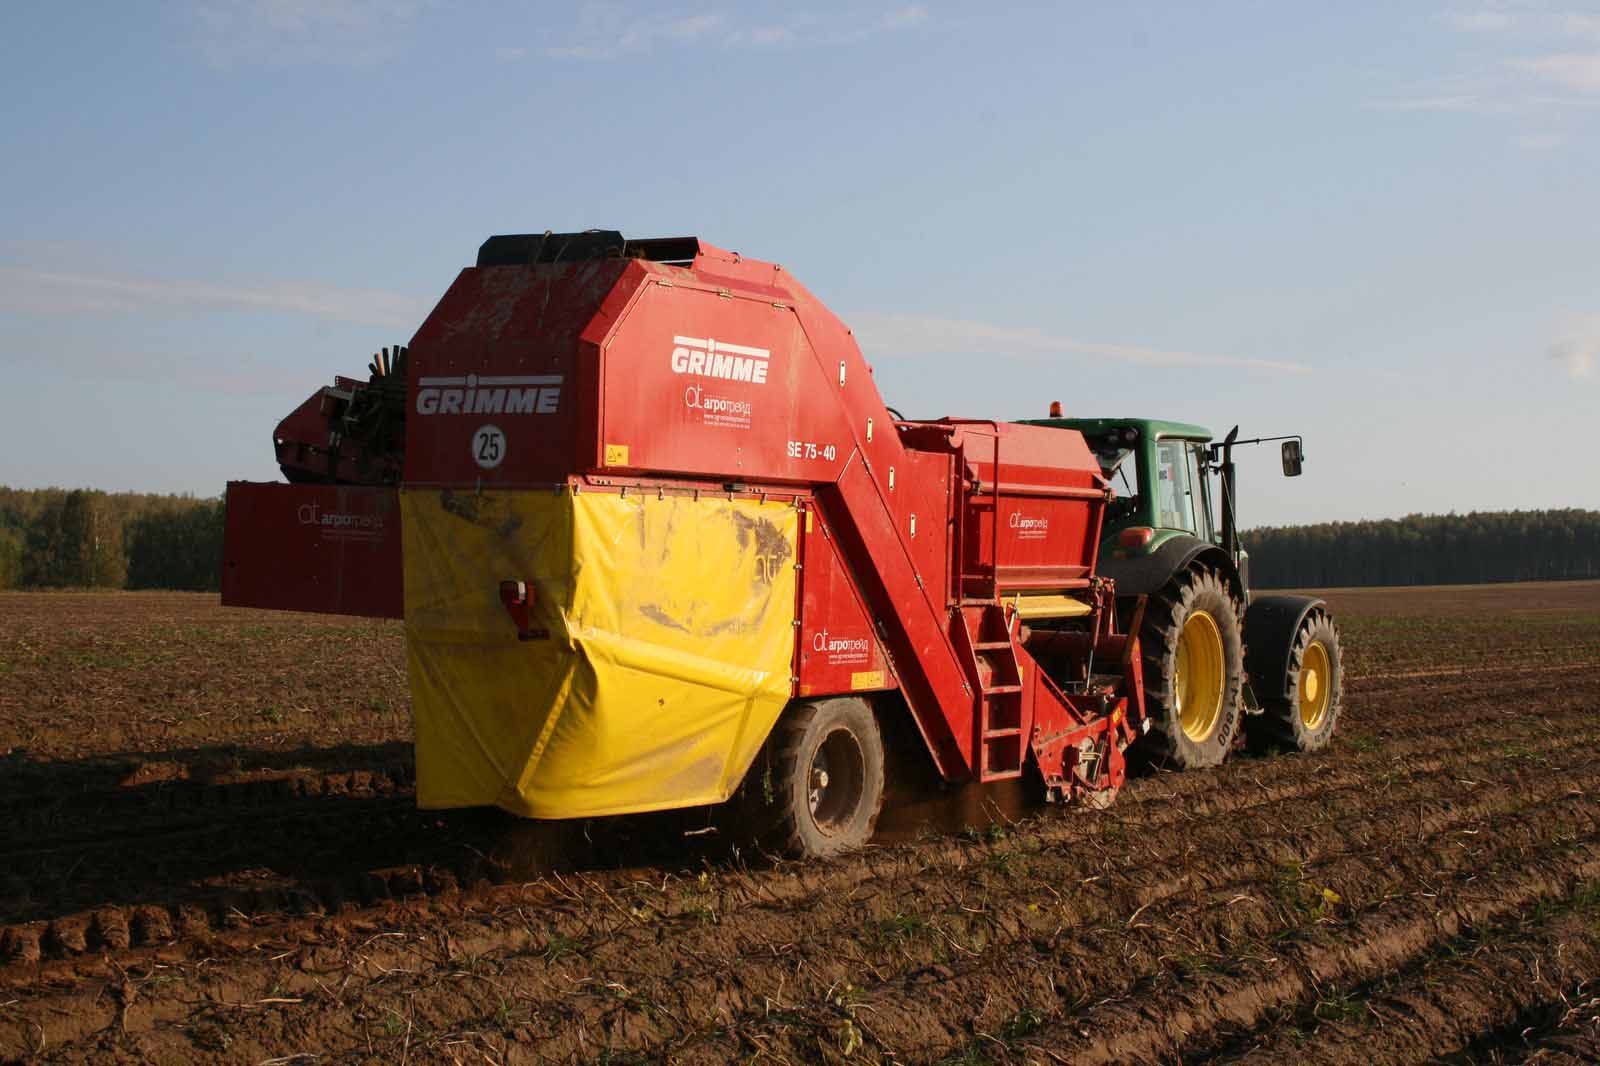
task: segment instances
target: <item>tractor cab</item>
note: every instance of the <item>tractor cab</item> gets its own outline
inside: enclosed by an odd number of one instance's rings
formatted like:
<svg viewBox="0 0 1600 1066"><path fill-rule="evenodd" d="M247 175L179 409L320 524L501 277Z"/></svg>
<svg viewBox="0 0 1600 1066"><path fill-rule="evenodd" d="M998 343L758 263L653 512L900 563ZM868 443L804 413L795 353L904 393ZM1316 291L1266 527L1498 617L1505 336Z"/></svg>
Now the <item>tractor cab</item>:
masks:
<svg viewBox="0 0 1600 1066"><path fill-rule="evenodd" d="M1220 477L1211 432L1200 425L1151 419L1048 418L1031 423L1077 430L1086 440L1118 497L1109 506L1102 536L1103 558L1121 560L1150 556L1176 538L1225 547L1222 500L1225 495ZM1238 567L1242 552L1229 552ZM1225 538L1237 544L1237 537Z"/></svg>
<svg viewBox="0 0 1600 1066"><path fill-rule="evenodd" d="M1083 420L1062 421L1083 433L1100 461L1115 463L1115 486L1121 499L1112 509L1116 516L1105 531L1111 547L1128 554L1146 554L1171 536L1186 535L1221 543L1220 528L1215 519L1215 489L1209 479L1211 433L1203 427L1185 423L1151 420Z"/></svg>
<svg viewBox="0 0 1600 1066"><path fill-rule="evenodd" d="M1285 476L1299 475L1304 454L1299 436L1239 440L1237 427L1217 442L1205 426L1153 419L1064 418L1054 403L1049 416L1030 423L1078 432L1087 444L1118 497L1107 506L1098 573L1114 581L1119 614L1141 634L1150 733L1144 744L1155 760L1182 767L1214 765L1225 757L1242 725L1251 746L1315 750L1331 736L1339 698L1338 636L1324 601L1290 594L1251 596L1248 577L1249 560L1236 532L1234 446L1280 440Z"/></svg>
<svg viewBox="0 0 1600 1066"><path fill-rule="evenodd" d="M1149 566L1136 564L1137 560L1172 556L1181 550L1190 561L1203 548L1214 548L1231 575L1240 602L1248 602L1248 554L1240 543L1236 523L1233 446L1280 441L1284 476L1299 476L1303 463L1303 445L1299 435L1239 440L1237 427L1219 442L1207 428L1195 424L1151 419L1064 418L1056 416L1053 404L1051 417L1029 423L1076 430L1082 434L1118 495L1108 508L1102 534L1102 555L1113 573L1131 563L1141 575ZM1130 587L1149 583L1136 577Z"/></svg>

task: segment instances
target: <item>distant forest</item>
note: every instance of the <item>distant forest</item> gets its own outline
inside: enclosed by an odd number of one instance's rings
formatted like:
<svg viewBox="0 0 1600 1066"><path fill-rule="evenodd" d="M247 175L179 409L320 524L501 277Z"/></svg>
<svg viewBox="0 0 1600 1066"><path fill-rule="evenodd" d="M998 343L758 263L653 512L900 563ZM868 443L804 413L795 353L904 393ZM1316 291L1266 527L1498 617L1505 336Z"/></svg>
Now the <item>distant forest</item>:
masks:
<svg viewBox="0 0 1600 1066"><path fill-rule="evenodd" d="M222 554L223 502L190 497L59 489L21 490L0 487L0 588L45 587L218 590Z"/></svg>
<svg viewBox="0 0 1600 1066"><path fill-rule="evenodd" d="M1259 588L1469 583L1600 578L1600 512L1574 509L1409 516L1401 519L1258 528L1240 535L1250 554L1250 583ZM223 534L223 502L218 499L61 489L19 490L0 487L0 588L95 587L216 591L219 587Z"/></svg>
<svg viewBox="0 0 1600 1066"><path fill-rule="evenodd" d="M1413 515L1399 519L1260 528L1240 534L1250 557L1250 584L1258 588L1276 588L1445 584L1600 578L1600 511L1569 509L1541 511L1477 512L1459 515Z"/></svg>

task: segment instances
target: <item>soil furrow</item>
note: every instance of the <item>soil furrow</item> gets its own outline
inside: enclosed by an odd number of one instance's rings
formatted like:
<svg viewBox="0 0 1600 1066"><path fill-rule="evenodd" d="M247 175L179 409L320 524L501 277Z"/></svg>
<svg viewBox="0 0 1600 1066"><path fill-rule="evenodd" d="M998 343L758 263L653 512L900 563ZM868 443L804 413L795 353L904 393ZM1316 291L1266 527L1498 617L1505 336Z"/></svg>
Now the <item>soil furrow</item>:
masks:
<svg viewBox="0 0 1600 1066"><path fill-rule="evenodd" d="M106 907L0 933L0 955L28 962L135 944L159 943L179 930L225 929L247 918L256 926L274 916L337 911L342 904L452 889L490 875L484 863L448 869L415 866L307 881L279 878L222 889L197 889L185 901L163 907ZM1382 836L1404 830L1421 838L1494 814L1507 814L1556 797L1571 787L1565 782L1595 775L1587 746L1575 743L1551 754L1574 754L1568 763L1548 762L1549 773L1528 793L1495 793L1486 782L1466 782L1461 774L1386 793L1384 807L1373 808L1367 795L1356 791L1323 795L1314 809L1287 805L1292 821L1271 821L1266 810L1256 811L1257 823L1275 832L1234 850L1231 882L1244 883L1300 856L1316 856L1319 862L1374 846ZM850 886L857 899L873 894L875 886L955 873L968 867L1029 861L1028 856L1059 844L1076 845L1081 853L1073 868L1056 870L1059 877L1082 880L1145 870L1186 870L1192 854L1208 849L1207 833L1192 823L1183 832L1111 851L1108 827L1080 821L1078 839L1062 836L1043 820L1020 827L1011 845L952 842L934 855L926 848L902 848L871 854L834 868L797 871L791 876L755 877L736 882L750 889L721 888L713 906L722 915L746 906L799 908L806 899ZM1139 898L1151 902L1205 884L1205 879L1183 871L1139 880ZM1213 821L1205 828L1223 840L1232 835L1234 827ZM634 895L621 877L601 876L619 891ZM1494 765L1515 768L1518 764L1501 759Z"/></svg>
<svg viewBox="0 0 1600 1066"><path fill-rule="evenodd" d="M914 993L925 987L946 1011L947 1025L961 1017L947 1013L951 1003L978 1002L956 972L939 979L940 964L923 944L966 942L983 956L965 973L988 989L987 999L998 1003L997 974L1032 957L1045 971L1071 970L1074 979L1102 989L1118 987L1145 968L1147 978L1170 969L1169 934L1152 932L1154 921L1188 927L1215 952L1226 950L1230 941L1269 937L1288 915L1291 929L1312 918L1281 899L1249 915L1211 896L1178 901L1176 911L1149 907L1133 926L1133 937L1146 943L1130 960L1087 950L1085 946L1128 927L1123 909L1104 927L1089 928L1040 954L1036 942L1058 940L1074 926L1059 915L1031 913L1014 899L1015 918L992 915L961 929L938 912L922 926L869 916L864 927L828 934L840 924L811 912L784 915L782 924L746 914L727 919L687 912L672 919L630 923L625 915L601 918L592 947L540 934L536 925L521 928L520 956L495 956L510 945L500 939L487 943L466 931L453 942L456 955L491 959L518 987L549 986L552 1000L540 1014L557 1033L561 1007L576 997L600 1018L591 1022L606 1033L606 1019L638 1027L633 1008L605 992L611 982L624 986L631 1001L655 1004L665 1017L691 1010L697 1002L710 1002L737 1018L761 1004L750 992L762 988L769 997L788 980L791 998L807 993L814 1012L826 1006L826 986L848 984L848 973L876 990L861 1001L879 1011L919 1004L913 1014L925 1028L927 1003ZM1440 880L1447 866L1459 872L1474 859L1448 838L1416 855L1396 855L1368 889L1380 909L1394 885ZM658 956L663 949L681 962L669 973L647 980L638 973L638 960ZM576 961L597 993L557 992L561 972ZM419 966L414 947L375 965L369 976ZM1539 829L1522 820L1515 839L1499 850L1525 851ZM900 980L894 973L904 973L907 986L896 1002L878 1002L874 997ZM702 967L693 960L731 957L741 959L731 974L717 966ZM833 911L860 919L861 901L834 900ZM983 891L949 894L958 914L962 898L970 906L984 902ZM763 942L760 929L785 929L785 943ZM1135 889L1125 896L1108 892L1107 899L1128 908L1139 898ZM1600 814L1592 805L1584 806L1582 826L1592 831ZM644 1039L643 1047L657 1046L673 1029L664 1021L656 1039ZM543 1040L533 1041L540 1053L563 1054ZM1353 866L1351 876L1379 865L1364 861ZM905 886L906 896L922 896L913 880ZM1562 816L1556 828L1579 824ZM615 1046L622 1037L612 1032L607 1038ZM553 964L548 958L563 943ZM874 970L887 978L878 984Z"/></svg>
<svg viewBox="0 0 1600 1066"><path fill-rule="evenodd" d="M1162 998L1162 1011L1154 1018L1133 999L1104 1004L1079 1013L1029 1044L1050 1050L1077 1064L1168 1062L1226 1038L1228 1032L1252 1028L1275 1013L1290 1012L1323 996L1323 990L1374 981L1435 946L1479 927L1506 920L1543 901L1558 902L1600 878L1600 847L1590 842L1573 849L1565 861L1553 861L1547 856L1491 866L1483 872L1496 883L1475 890L1467 885L1429 897L1414 896L1362 915L1333 934L1283 946L1275 959L1244 961L1241 974L1193 974Z"/></svg>
<svg viewBox="0 0 1600 1066"><path fill-rule="evenodd" d="M175 828L224 818L289 814L320 799L411 794L415 776L409 764L369 769L288 776L257 780L204 784L179 782L40 797L37 793L0 803L0 849L21 849L41 839L56 845L89 844L116 834L148 828Z"/></svg>
<svg viewBox="0 0 1600 1066"><path fill-rule="evenodd" d="M1600 882L1589 882L1573 897L1540 905L1485 927L1471 928L1439 945L1434 953L1360 987L1321 987L1315 1001L1263 1032L1233 1038L1228 1052L1193 1062L1261 1066L1290 1060L1339 1066L1358 1061L1384 1066L1448 1059L1475 1063L1504 1058L1503 1051L1529 1049L1525 1035L1536 1020L1565 1018L1575 997L1581 1002L1583 982L1600 969L1600 929L1596 923Z"/></svg>
<svg viewBox="0 0 1600 1066"><path fill-rule="evenodd" d="M1478 1035L1465 1049L1436 1058L1430 1066L1520 1066L1537 1063L1541 1066L1591 1066L1600 1060L1600 990L1593 975L1600 967L1596 964L1585 979L1569 989L1559 991L1555 1000L1523 1011L1508 1022ZM1578 935L1596 936L1596 927L1592 920ZM1534 979L1543 979L1543 960ZM1558 963L1564 951L1564 943L1557 946Z"/></svg>
<svg viewBox="0 0 1600 1066"><path fill-rule="evenodd" d="M223 610L201 597L7 597L0 635L18 649L0 669L0 1062L216 1061L821 1063L1314 1062L1335 1065L1600 1062L1600 888L1600 634L1592 584L1491 589L1337 591L1329 596L1346 638L1345 708L1333 747L1310 756L1234 757L1211 772L1136 775L1108 812L1031 809L1003 789L906 792L867 851L828 863L750 863L704 834L703 814L541 825L483 812L416 812L399 627Z"/></svg>

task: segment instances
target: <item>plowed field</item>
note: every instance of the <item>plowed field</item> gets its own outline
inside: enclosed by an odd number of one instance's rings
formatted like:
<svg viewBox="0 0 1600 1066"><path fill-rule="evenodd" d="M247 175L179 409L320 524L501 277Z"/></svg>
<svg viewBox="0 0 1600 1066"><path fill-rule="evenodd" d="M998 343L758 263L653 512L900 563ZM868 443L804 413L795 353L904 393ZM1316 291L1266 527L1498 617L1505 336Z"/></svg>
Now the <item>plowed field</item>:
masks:
<svg viewBox="0 0 1600 1066"><path fill-rule="evenodd" d="M1600 582L1330 593L1347 646L1344 717L1333 749L1317 756L1235 757L1219 771L1135 777L1110 811L1019 810L1010 795L969 793L890 812L881 842L848 860L799 866L750 863L723 852L694 816L541 828L489 813L427 814L414 811L404 659L398 625L226 610L204 595L0 594L0 1062L592 1062L1217 1063L1593 1063L1600 1045Z"/></svg>

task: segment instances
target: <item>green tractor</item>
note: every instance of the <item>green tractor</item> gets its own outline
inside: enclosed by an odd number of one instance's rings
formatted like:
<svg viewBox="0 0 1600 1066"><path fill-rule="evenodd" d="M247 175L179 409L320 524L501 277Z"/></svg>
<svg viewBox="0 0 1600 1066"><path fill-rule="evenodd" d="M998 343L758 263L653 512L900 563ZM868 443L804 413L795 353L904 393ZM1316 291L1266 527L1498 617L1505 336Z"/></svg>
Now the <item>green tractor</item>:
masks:
<svg viewBox="0 0 1600 1066"><path fill-rule="evenodd" d="M1179 770L1217 765L1226 758L1241 730L1251 750L1315 751L1328 745L1340 712L1342 680L1339 633L1323 599L1283 594L1251 596L1248 577L1248 556L1239 541L1235 520L1234 446L1280 440L1284 475L1299 476L1304 457L1300 437L1238 439L1237 427L1219 442L1203 426L1147 419L1085 419L1052 417L1031 423L1075 429L1083 434L1119 496L1108 508L1099 571L1114 580L1125 625L1138 623L1150 730L1139 746L1150 761Z"/></svg>

